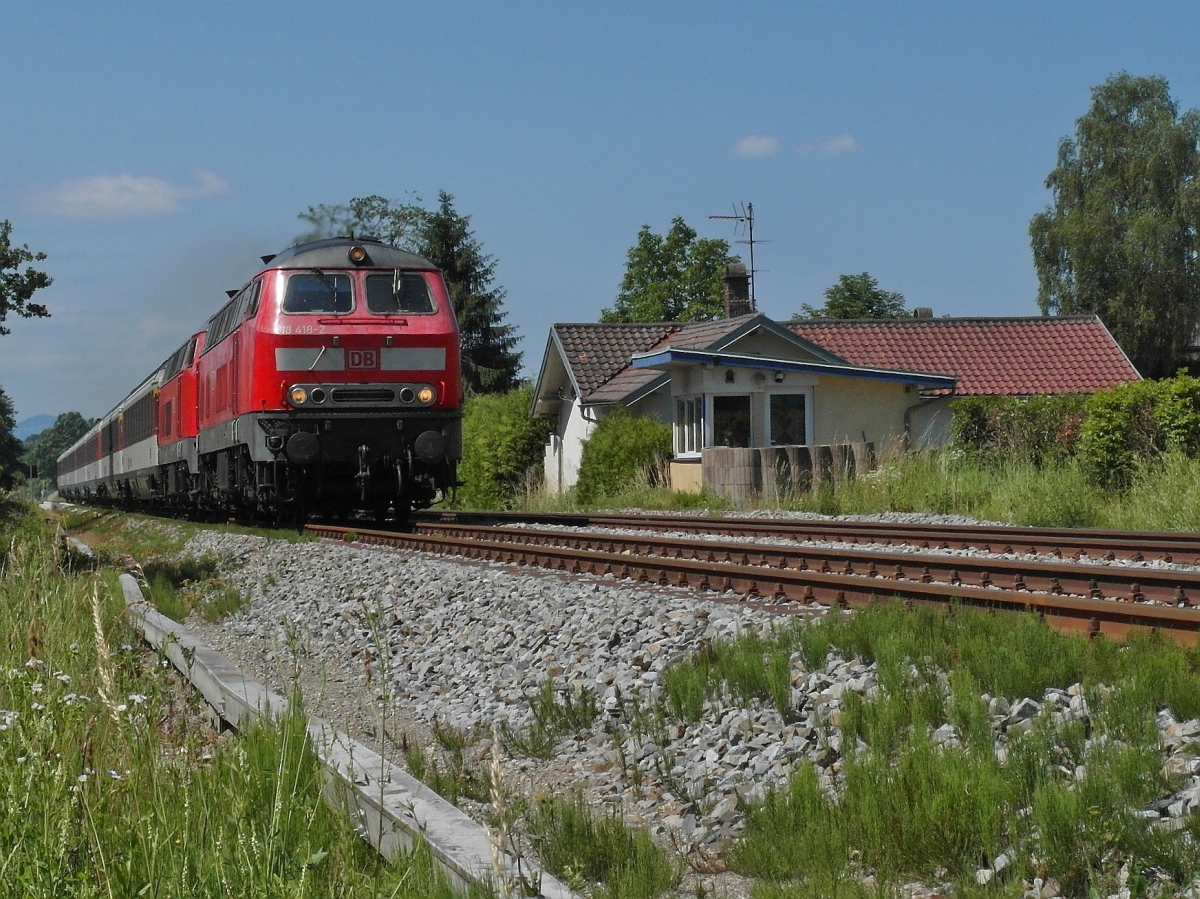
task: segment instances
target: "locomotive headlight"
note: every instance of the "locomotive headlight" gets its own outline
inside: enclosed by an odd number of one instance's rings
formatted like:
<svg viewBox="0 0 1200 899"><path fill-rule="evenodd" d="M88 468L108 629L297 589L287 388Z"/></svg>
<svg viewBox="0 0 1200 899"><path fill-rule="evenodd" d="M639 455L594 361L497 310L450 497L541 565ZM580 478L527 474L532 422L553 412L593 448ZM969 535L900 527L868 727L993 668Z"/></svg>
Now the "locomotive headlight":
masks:
<svg viewBox="0 0 1200 899"><path fill-rule="evenodd" d="M305 388L296 386L292 388L289 393L289 400L294 406L298 406L304 404L308 398L308 393Z"/></svg>
<svg viewBox="0 0 1200 899"><path fill-rule="evenodd" d="M418 401L423 404L431 404L435 399L436 394L433 388L428 386L424 386L418 391L417 396Z"/></svg>
<svg viewBox="0 0 1200 899"><path fill-rule="evenodd" d="M361 265L368 261L368 254L364 246L358 245L353 245L348 252L348 257L351 262L356 265Z"/></svg>

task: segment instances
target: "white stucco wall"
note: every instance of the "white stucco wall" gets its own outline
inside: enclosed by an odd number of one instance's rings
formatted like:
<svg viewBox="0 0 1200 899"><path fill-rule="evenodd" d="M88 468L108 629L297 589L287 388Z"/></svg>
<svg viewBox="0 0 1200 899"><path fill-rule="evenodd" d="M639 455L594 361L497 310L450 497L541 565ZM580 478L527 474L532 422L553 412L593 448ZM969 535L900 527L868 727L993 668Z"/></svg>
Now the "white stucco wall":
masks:
<svg viewBox="0 0 1200 899"><path fill-rule="evenodd" d="M937 447L950 443L950 430L953 414L950 403L961 397L949 396L926 401L912 408L909 414L909 446L915 449Z"/></svg>
<svg viewBox="0 0 1200 899"><path fill-rule="evenodd" d="M545 448L544 463L545 469L545 488L549 493L557 494L569 489L577 483L583 443L591 436L597 422L603 413L604 407L583 407L577 398L570 401L562 401L556 429Z"/></svg>
<svg viewBox="0 0 1200 899"><path fill-rule="evenodd" d="M822 375L814 392L814 435L810 442L818 444L836 444L866 440L875 443L878 450L890 445L902 444L905 438L905 412L920 402L919 392L914 388L907 390L903 384L887 381Z"/></svg>

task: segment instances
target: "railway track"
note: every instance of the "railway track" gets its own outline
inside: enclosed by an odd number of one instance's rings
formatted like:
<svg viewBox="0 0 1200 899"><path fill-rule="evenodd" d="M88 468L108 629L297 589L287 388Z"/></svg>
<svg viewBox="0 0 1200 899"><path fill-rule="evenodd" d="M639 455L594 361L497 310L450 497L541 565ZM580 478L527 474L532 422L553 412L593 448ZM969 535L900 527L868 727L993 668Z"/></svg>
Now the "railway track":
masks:
<svg viewBox="0 0 1200 899"><path fill-rule="evenodd" d="M839 521L713 519L677 516L525 516L484 513L436 513L417 517L412 534L310 524L311 532L342 540L352 531L358 541L574 573L590 573L716 593L732 600L768 604L785 613L817 606L851 607L894 596L910 604L958 602L990 609L1035 612L1060 629L1107 634L1119 639L1136 630L1169 631L1184 643L1195 643L1200 634L1200 572L1176 567L1081 562L1076 558L1125 560L1195 561L1200 542L1187 535L1129 534L1025 528L958 528L867 524ZM582 527L658 530L654 535L578 530ZM1001 555L953 554L938 550L971 549L990 551L999 545ZM704 533L706 538L667 536L661 531ZM1041 554L1042 558L1021 558L1015 547ZM844 548L847 543L873 544L873 549ZM716 533L732 539L711 539Z"/></svg>

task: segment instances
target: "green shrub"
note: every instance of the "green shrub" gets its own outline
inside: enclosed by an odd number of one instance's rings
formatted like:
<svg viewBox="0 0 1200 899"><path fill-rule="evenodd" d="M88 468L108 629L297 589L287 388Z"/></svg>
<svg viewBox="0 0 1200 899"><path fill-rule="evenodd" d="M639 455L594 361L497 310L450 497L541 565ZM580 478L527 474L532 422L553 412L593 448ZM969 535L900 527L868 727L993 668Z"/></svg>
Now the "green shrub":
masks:
<svg viewBox="0 0 1200 899"><path fill-rule="evenodd" d="M991 462L1021 461L1039 466L1061 462L1076 452L1082 422L1086 414L1087 398L1078 394L1039 395L1025 399L1006 397L966 397L953 403L954 416L951 426L952 441L956 447L979 459Z"/></svg>
<svg viewBox="0 0 1200 899"><path fill-rule="evenodd" d="M669 425L649 418L633 415L622 407L616 407L600 421L589 440L584 444L576 493L581 502L593 502L605 496L615 494L625 488L644 471L650 471L653 487L654 471L669 459L672 451L671 429Z"/></svg>
<svg viewBox="0 0 1200 899"><path fill-rule="evenodd" d="M1155 413L1155 408L1161 388L1159 382L1142 381L1127 384L1093 394L1087 405L1088 416L1082 424L1079 455L1082 466L1090 479L1096 483L1121 489L1128 488L1138 460L1156 454L1161 450Z"/></svg>
<svg viewBox="0 0 1200 899"><path fill-rule="evenodd" d="M458 492L457 503L470 508L498 509L510 507L522 478L531 467L541 463L550 428L549 420L529 417L532 398L531 389L523 388L503 394L478 395L468 398L464 406L463 435L463 459L458 470L459 478L466 483Z"/></svg>

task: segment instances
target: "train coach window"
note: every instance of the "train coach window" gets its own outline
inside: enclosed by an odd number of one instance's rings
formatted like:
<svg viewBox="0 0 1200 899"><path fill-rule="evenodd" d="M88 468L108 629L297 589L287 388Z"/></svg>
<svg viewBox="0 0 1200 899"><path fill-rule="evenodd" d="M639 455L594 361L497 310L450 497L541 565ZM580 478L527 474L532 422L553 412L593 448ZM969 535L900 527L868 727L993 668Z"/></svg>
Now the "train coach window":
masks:
<svg viewBox="0 0 1200 899"><path fill-rule="evenodd" d="M371 274L366 277L367 301L368 311L377 314L413 314L430 313L434 311L433 301L424 276L418 273L407 273L398 271L394 274Z"/></svg>
<svg viewBox="0 0 1200 899"><path fill-rule="evenodd" d="M289 277L282 308L285 313L307 314L318 313L346 313L352 310L352 290L350 277L343 273L328 273L315 269L309 272L294 273Z"/></svg>

